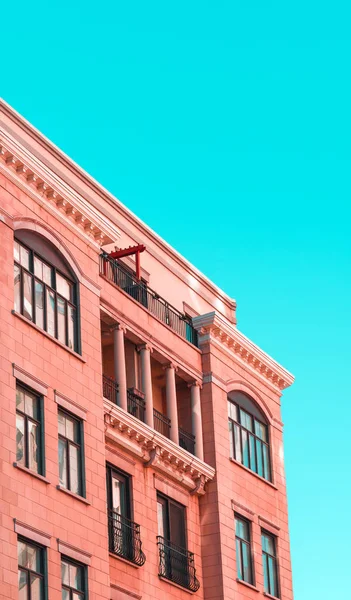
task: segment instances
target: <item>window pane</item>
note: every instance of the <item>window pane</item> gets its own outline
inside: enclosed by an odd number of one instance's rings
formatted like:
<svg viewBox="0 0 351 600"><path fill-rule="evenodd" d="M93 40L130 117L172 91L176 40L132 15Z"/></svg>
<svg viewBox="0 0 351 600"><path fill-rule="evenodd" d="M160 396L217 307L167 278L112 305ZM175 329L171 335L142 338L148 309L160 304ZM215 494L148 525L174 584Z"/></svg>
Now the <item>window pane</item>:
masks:
<svg viewBox="0 0 351 600"><path fill-rule="evenodd" d="M69 572L70 586L75 589L78 590L82 590L83 586L82 567L73 564L69 564Z"/></svg>
<svg viewBox="0 0 351 600"><path fill-rule="evenodd" d="M269 451L267 446L263 444L263 461L264 473L264 477L268 480L270 480L270 468L269 455Z"/></svg>
<svg viewBox="0 0 351 600"><path fill-rule="evenodd" d="M29 444L28 467L32 470L39 472L39 429L38 425L29 420L28 421L28 442Z"/></svg>
<svg viewBox="0 0 351 600"><path fill-rule="evenodd" d="M76 321L76 310L68 304L68 346L70 349L75 350L75 341Z"/></svg>
<svg viewBox="0 0 351 600"><path fill-rule="evenodd" d="M234 433L233 428L233 422L229 419L228 423L229 425L229 431L230 449L230 457L234 457L234 441L233 437Z"/></svg>
<svg viewBox="0 0 351 600"><path fill-rule="evenodd" d="M65 417L66 427L66 437L72 441L79 442L78 429L79 426L76 420L67 416Z"/></svg>
<svg viewBox="0 0 351 600"><path fill-rule="evenodd" d="M257 473L261 476L263 476L263 459L262 442L256 438L257 463Z"/></svg>
<svg viewBox="0 0 351 600"><path fill-rule="evenodd" d="M58 433L63 436L66 437L66 418L64 414L60 412L58 414Z"/></svg>
<svg viewBox="0 0 351 600"><path fill-rule="evenodd" d="M242 463L241 443L240 440L240 427L234 424L235 449L235 459Z"/></svg>
<svg viewBox="0 0 351 600"><path fill-rule="evenodd" d="M27 545L23 542L19 541L18 544L18 565L21 566L26 567L27 565Z"/></svg>
<svg viewBox="0 0 351 600"><path fill-rule="evenodd" d="M47 289L46 292L46 298L47 308L46 306L47 314L47 331L50 335L55 336L55 296L53 291Z"/></svg>
<svg viewBox="0 0 351 600"><path fill-rule="evenodd" d="M34 272L35 276L39 278L41 280L43 280L43 264L41 260L39 258L35 257L34 258Z"/></svg>
<svg viewBox="0 0 351 600"><path fill-rule="evenodd" d="M25 412L27 415L32 417L38 420L39 415L38 412L39 407L38 404L38 399L35 395L30 393L31 392L25 392Z"/></svg>
<svg viewBox="0 0 351 600"><path fill-rule="evenodd" d="M24 417L17 414L16 417L16 461L20 464L25 465L25 451L24 428Z"/></svg>
<svg viewBox="0 0 351 600"><path fill-rule="evenodd" d="M229 401L228 404L228 416L232 419L236 421L238 420L237 415L237 409L236 405Z"/></svg>
<svg viewBox="0 0 351 600"><path fill-rule="evenodd" d="M14 267L14 308L16 312L21 313L21 287L20 283L21 279L20 267L16 265Z"/></svg>
<svg viewBox="0 0 351 600"><path fill-rule="evenodd" d="M254 425L255 423L255 434L263 440L263 441L267 441L267 427L263 424L255 420Z"/></svg>
<svg viewBox="0 0 351 600"><path fill-rule="evenodd" d="M235 519L236 527L236 536L239 537L244 540L249 541L249 526L248 522L247 522L242 519L236 517Z"/></svg>
<svg viewBox="0 0 351 600"><path fill-rule="evenodd" d="M242 425L242 426L251 431L253 431L252 418L251 416L241 409L240 410L240 421Z"/></svg>
<svg viewBox="0 0 351 600"><path fill-rule="evenodd" d="M70 488L72 492L79 494L80 492L80 466L79 462L80 453L78 448L74 446L70 445L69 449L70 457Z"/></svg>
<svg viewBox="0 0 351 600"><path fill-rule="evenodd" d="M21 388L17 387L16 390L16 407L17 409L22 411L23 413L25 410L24 395L24 391Z"/></svg>
<svg viewBox="0 0 351 600"><path fill-rule="evenodd" d="M265 552L274 556L275 554L274 541L273 537L266 534L262 534L262 547Z"/></svg>
<svg viewBox="0 0 351 600"><path fill-rule="evenodd" d="M44 288L42 284L35 280L35 321L38 326L43 329L44 327Z"/></svg>
<svg viewBox="0 0 351 600"><path fill-rule="evenodd" d="M20 261L20 246L18 242L16 241L14 241L14 260L18 262Z"/></svg>
<svg viewBox="0 0 351 600"><path fill-rule="evenodd" d="M41 578L31 575L31 600L42 600L43 597L42 592L42 582Z"/></svg>
<svg viewBox="0 0 351 600"><path fill-rule="evenodd" d="M242 544L243 566L243 579L247 582L251 583L252 578L251 573L251 564L250 549L248 545L246 544Z"/></svg>
<svg viewBox="0 0 351 600"><path fill-rule="evenodd" d="M242 561L241 548L241 544L239 540L236 540L236 555L237 573L237 577L240 579L244 578L243 577L242 571L241 568Z"/></svg>
<svg viewBox="0 0 351 600"><path fill-rule="evenodd" d="M268 570L267 555L265 554L263 554L263 562L264 580L264 591L267 593L269 593L269 587L268 574Z"/></svg>
<svg viewBox="0 0 351 600"><path fill-rule="evenodd" d="M73 600L83 600L84 598L84 594L76 592L74 592L73 595Z"/></svg>
<svg viewBox="0 0 351 600"><path fill-rule="evenodd" d="M275 560L271 557L268 557L268 562L269 582L269 586L270 588L269 593L274 596L278 595L277 594L276 583Z"/></svg>
<svg viewBox="0 0 351 600"><path fill-rule="evenodd" d="M57 295L57 314L58 336L58 340L65 344L66 342L66 310L65 301Z"/></svg>
<svg viewBox="0 0 351 600"><path fill-rule="evenodd" d="M69 586L69 564L64 561L62 561L61 564L61 573L62 583L65 585Z"/></svg>
<svg viewBox="0 0 351 600"><path fill-rule="evenodd" d="M60 484L64 486L65 487L67 487L67 455L66 444L64 440L60 439L59 440L58 448L59 456L59 478Z"/></svg>
<svg viewBox="0 0 351 600"><path fill-rule="evenodd" d="M51 287L52 285L52 268L47 265L44 262L43 264L43 281L48 285Z"/></svg>
<svg viewBox="0 0 351 600"><path fill-rule="evenodd" d="M40 551L37 547L27 544L23 542L19 541L18 544L18 565L24 567L36 572L40 573Z"/></svg>
<svg viewBox="0 0 351 600"><path fill-rule="evenodd" d="M158 535L163 537L167 537L165 536L164 525L164 504L158 501L157 504L157 511L158 531Z"/></svg>
<svg viewBox="0 0 351 600"><path fill-rule="evenodd" d="M70 600L69 593L69 591L65 589L62 589L62 600Z"/></svg>
<svg viewBox="0 0 351 600"><path fill-rule="evenodd" d="M25 571L23 571L19 570L18 573L18 588L19 592L18 596L18 600L27 600L28 596L27 574Z"/></svg>
<svg viewBox="0 0 351 600"><path fill-rule="evenodd" d="M33 284L32 276L26 273L23 273L23 315L27 318L31 320L33 316L32 295L32 282Z"/></svg>
<svg viewBox="0 0 351 600"><path fill-rule="evenodd" d="M243 464L248 467L249 467L249 450L248 435L246 431L242 429L242 438L243 458Z"/></svg>
<svg viewBox="0 0 351 600"><path fill-rule="evenodd" d="M30 254L29 251L22 246L20 246L20 261L21 265L25 267L28 271L29 269L29 258Z"/></svg>
<svg viewBox="0 0 351 600"><path fill-rule="evenodd" d="M72 285L63 277L58 273L56 275L56 291L65 298L70 301L72 300L71 295L71 291Z"/></svg>
<svg viewBox="0 0 351 600"><path fill-rule="evenodd" d="M249 434L250 457L250 468L254 471L256 472L257 471L256 464L255 445L255 439L253 435Z"/></svg>

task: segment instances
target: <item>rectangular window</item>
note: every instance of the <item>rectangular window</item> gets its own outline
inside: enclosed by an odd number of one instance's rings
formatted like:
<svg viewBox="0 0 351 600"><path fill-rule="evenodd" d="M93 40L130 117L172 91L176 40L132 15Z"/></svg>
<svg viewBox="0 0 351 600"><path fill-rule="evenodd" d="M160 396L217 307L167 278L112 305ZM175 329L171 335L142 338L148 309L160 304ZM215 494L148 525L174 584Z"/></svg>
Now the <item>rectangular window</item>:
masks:
<svg viewBox="0 0 351 600"><path fill-rule="evenodd" d="M83 425L82 421L60 409L58 413L58 442L59 464L59 477L60 485L78 495L83 495L83 460L82 435Z"/></svg>
<svg viewBox="0 0 351 600"><path fill-rule="evenodd" d="M16 462L21 465L40 474L44 474L42 439L43 426L42 419L42 400L40 396L17 384L16 389Z"/></svg>
<svg viewBox="0 0 351 600"><path fill-rule="evenodd" d="M62 557L61 564L62 594L62 600L85 600L87 597L87 574L85 566L68 558Z"/></svg>
<svg viewBox="0 0 351 600"><path fill-rule="evenodd" d="M18 600L45 600L45 567L44 563L45 557L45 550L40 546L24 540L18 539Z"/></svg>
<svg viewBox="0 0 351 600"><path fill-rule="evenodd" d="M247 520L235 514L235 525L236 547L236 552L237 574L238 579L242 580L253 585L253 579L252 558L251 547L250 524Z"/></svg>
<svg viewBox="0 0 351 600"><path fill-rule="evenodd" d="M275 597L279 597L278 580L278 575L276 551L276 537L264 531L262 531L261 540L262 538L262 558L263 562L264 584L264 591L269 594Z"/></svg>
<svg viewBox="0 0 351 600"><path fill-rule="evenodd" d="M140 534L140 526L131 519L131 477L112 467L108 466L107 471L108 514L109 551L126 559L141 567L145 561L145 556L142 550L142 544Z"/></svg>

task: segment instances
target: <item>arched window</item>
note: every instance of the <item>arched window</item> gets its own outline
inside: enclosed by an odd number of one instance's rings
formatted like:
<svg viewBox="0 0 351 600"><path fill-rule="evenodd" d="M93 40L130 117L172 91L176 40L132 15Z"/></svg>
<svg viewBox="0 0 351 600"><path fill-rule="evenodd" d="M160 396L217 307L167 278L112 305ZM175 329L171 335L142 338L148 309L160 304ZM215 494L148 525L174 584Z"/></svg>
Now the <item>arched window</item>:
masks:
<svg viewBox="0 0 351 600"><path fill-rule="evenodd" d="M259 475L269 481L271 481L271 472L268 425L267 420L262 412L253 401L246 394L237 391L231 392L228 396L228 414L230 445L231 457Z"/></svg>
<svg viewBox="0 0 351 600"><path fill-rule="evenodd" d="M77 311L78 301L78 286L76 278L71 268L54 245L43 237L30 230L19 230L15 232L14 251L14 271L15 311L21 314L39 327L74 351L79 352L79 335Z"/></svg>

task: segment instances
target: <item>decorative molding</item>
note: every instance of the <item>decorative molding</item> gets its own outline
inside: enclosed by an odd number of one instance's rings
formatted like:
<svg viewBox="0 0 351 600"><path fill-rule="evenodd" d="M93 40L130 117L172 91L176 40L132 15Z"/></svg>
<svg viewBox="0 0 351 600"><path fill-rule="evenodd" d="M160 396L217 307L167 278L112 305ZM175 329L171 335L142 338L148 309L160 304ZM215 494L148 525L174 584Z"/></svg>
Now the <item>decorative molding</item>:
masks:
<svg viewBox="0 0 351 600"><path fill-rule="evenodd" d="M48 385L26 371L21 367L13 363L13 376L21 383L27 385L36 392L43 396L47 396L48 389Z"/></svg>
<svg viewBox="0 0 351 600"><path fill-rule="evenodd" d="M211 467L147 425L108 400L104 397L105 437L109 444L113 443L125 449L144 463L145 468L151 467L155 470L167 476L189 491L201 495L205 493L204 487L207 481L213 479L216 471Z"/></svg>
<svg viewBox="0 0 351 600"><path fill-rule="evenodd" d="M57 542L58 550L61 554L78 561L86 565L91 565L91 560L92 554L91 554L76 547L57 538Z"/></svg>
<svg viewBox="0 0 351 600"><path fill-rule="evenodd" d="M273 522L266 518L261 515L258 515L258 520L260 525L265 529L276 535L280 530L280 527Z"/></svg>
<svg viewBox="0 0 351 600"><path fill-rule="evenodd" d="M153 474L154 480L154 488L165 495L170 497L174 500L187 507L189 503L189 495L182 490L176 485L174 483L155 473Z"/></svg>
<svg viewBox="0 0 351 600"><path fill-rule="evenodd" d="M20 521L14 518L14 530L17 534L42 545L46 547L50 547L51 541L51 535L39 530Z"/></svg>
<svg viewBox="0 0 351 600"><path fill-rule="evenodd" d="M111 600L128 600L132 598L136 600L141 600L142 598L143 597L133 592L119 586L111 583L110 585L111 591Z"/></svg>
<svg viewBox="0 0 351 600"><path fill-rule="evenodd" d="M245 513L247 514L243 516L247 516L250 515L249 519L250 517L251 521L255 514L254 511L253 511L242 504L232 499L231 502L232 506L232 510L235 512L240 511Z"/></svg>
<svg viewBox="0 0 351 600"><path fill-rule="evenodd" d="M293 375L286 370L247 338L241 332L215 312L211 312L201 316L193 318L193 325L197 329L199 336L199 344L200 348L207 343L217 342L220 347L224 347L232 356L247 368L265 380L272 384L274 388L280 391L288 387L293 383L294 379Z"/></svg>
<svg viewBox="0 0 351 600"><path fill-rule="evenodd" d="M99 215L97 211L92 209L88 202L70 188L43 164L34 158L23 146L11 139L5 131L1 129L0 146L0 169L13 181L26 191L40 204L56 215L61 221L64 217L64 222L80 232L84 237L89 239L97 249L106 244L115 242L120 236L119 230Z"/></svg>
<svg viewBox="0 0 351 600"><path fill-rule="evenodd" d="M87 410L83 407L77 403L71 400L60 392L54 389L54 399L57 404L63 408L67 410L79 418L83 420L87 420Z"/></svg>

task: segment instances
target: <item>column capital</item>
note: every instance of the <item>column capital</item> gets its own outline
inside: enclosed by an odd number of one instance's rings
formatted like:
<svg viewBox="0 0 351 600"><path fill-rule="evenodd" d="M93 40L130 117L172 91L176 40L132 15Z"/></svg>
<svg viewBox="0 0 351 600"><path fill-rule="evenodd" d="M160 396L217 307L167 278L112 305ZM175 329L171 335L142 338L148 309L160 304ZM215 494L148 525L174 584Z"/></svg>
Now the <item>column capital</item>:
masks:
<svg viewBox="0 0 351 600"><path fill-rule="evenodd" d="M126 333L127 329L127 327L122 323L117 323L116 325L112 327L112 331L117 330L123 331L124 335Z"/></svg>
<svg viewBox="0 0 351 600"><path fill-rule="evenodd" d="M142 350L147 350L151 353L153 352L153 348L149 343L145 342L137 345L137 351L140 352Z"/></svg>
<svg viewBox="0 0 351 600"><path fill-rule="evenodd" d="M171 362L170 362L167 364L162 366L162 368L163 370L172 369L176 372L180 369L179 368L175 363Z"/></svg>
<svg viewBox="0 0 351 600"><path fill-rule="evenodd" d="M199 387L201 391L202 387L202 382L198 381L199 380L195 380L193 381L189 383L188 383L187 387L190 388L195 387Z"/></svg>

